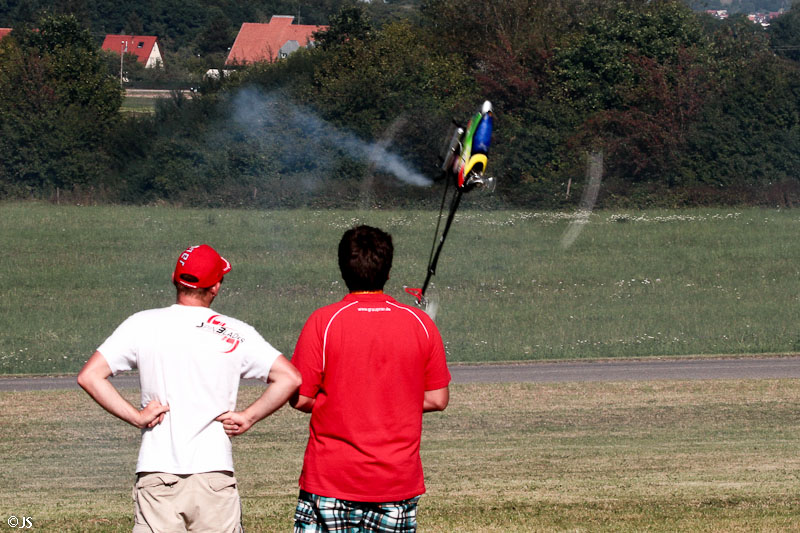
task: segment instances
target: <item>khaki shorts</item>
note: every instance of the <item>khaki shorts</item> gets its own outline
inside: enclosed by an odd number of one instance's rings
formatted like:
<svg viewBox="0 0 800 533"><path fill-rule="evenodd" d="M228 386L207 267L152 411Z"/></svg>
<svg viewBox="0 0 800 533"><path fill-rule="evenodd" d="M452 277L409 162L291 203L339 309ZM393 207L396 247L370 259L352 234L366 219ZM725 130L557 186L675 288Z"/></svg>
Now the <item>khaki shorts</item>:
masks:
<svg viewBox="0 0 800 533"><path fill-rule="evenodd" d="M231 473L221 472L213 472L185 475L177 475L157 472L138 474L133 493L135 520L133 533L176 533L180 532L239 533L243 531L241 523L241 502L238 492L236 479Z"/></svg>

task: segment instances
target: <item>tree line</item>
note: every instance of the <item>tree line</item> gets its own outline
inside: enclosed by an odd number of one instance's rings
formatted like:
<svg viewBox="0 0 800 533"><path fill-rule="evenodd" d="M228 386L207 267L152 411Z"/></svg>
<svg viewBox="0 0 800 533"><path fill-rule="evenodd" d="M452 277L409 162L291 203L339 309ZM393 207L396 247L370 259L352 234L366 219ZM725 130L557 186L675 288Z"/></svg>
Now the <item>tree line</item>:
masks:
<svg viewBox="0 0 800 533"><path fill-rule="evenodd" d="M477 3L464 0L423 0L410 16L376 21L362 5L345 4L328 17L329 30L317 36L317 47L294 53L284 60L245 67L219 80L205 80L196 98L186 99L177 93L159 104L153 116L120 116L121 88L97 50L89 29L72 15L49 15L38 20L35 30L23 30L0 42L0 149L5 156L0 164L0 194L4 198L37 197L132 203L166 202L186 205L281 207L304 205L433 205L439 200L430 188L407 185L402 174L416 171L435 178L441 144L453 119L463 122L486 98L494 103L496 125L488 171L499 179L492 205L558 208L577 204L586 181L587 153L602 153L604 166L600 203L607 206L669 206L726 204L793 205L800 199L800 4L772 22L767 31L738 14L719 21L675 0L511 0L501 3ZM379 149L403 162L390 171L365 155Z"/></svg>

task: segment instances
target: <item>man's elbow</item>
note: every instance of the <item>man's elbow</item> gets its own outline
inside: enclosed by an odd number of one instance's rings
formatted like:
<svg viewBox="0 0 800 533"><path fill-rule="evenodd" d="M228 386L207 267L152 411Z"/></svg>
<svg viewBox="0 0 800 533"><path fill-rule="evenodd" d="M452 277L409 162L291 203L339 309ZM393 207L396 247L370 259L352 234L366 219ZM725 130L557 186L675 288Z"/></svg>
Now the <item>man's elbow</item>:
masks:
<svg viewBox="0 0 800 533"><path fill-rule="evenodd" d="M279 356L269 373L267 380L267 385L276 385L286 391L290 391L290 395L299 388L302 383L302 378L300 372L287 360L283 356Z"/></svg>
<svg viewBox="0 0 800 533"><path fill-rule="evenodd" d="M449 388L444 388L438 390L426 392L424 400L424 412L430 412L441 411L445 410L449 403Z"/></svg>
<svg viewBox="0 0 800 533"><path fill-rule="evenodd" d="M288 403L291 407L295 409L300 410L301 402L301 398L298 390L289 398Z"/></svg>
<svg viewBox="0 0 800 533"><path fill-rule="evenodd" d="M288 379L288 385L295 391L299 390L299 389L302 384L302 377L299 371L292 366L292 371Z"/></svg>
<svg viewBox="0 0 800 533"><path fill-rule="evenodd" d="M302 412L307 413L311 413L313 409L315 403L315 399L302 395L298 391L289 401L290 406L295 409Z"/></svg>
<svg viewBox="0 0 800 533"><path fill-rule="evenodd" d="M78 373L76 381L78 385L85 391L89 391L92 385L92 377L85 367Z"/></svg>
<svg viewBox="0 0 800 533"><path fill-rule="evenodd" d="M77 382L79 386L91 395L97 388L101 382L111 376L112 372L106 361L100 352L96 351L89 359L79 372L77 378Z"/></svg>
<svg viewBox="0 0 800 533"><path fill-rule="evenodd" d="M287 373L282 378L282 384L288 393L287 403L294 408L299 396L299 389L302 384L302 378L300 373L292 367L292 371Z"/></svg>
<svg viewBox="0 0 800 533"><path fill-rule="evenodd" d="M429 408L428 410L433 412L438 411L444 411L447 407L449 403L449 399L443 399L445 400L440 400L429 403Z"/></svg>
<svg viewBox="0 0 800 533"><path fill-rule="evenodd" d="M437 406L439 411L443 411L448 407L449 403L449 395Z"/></svg>

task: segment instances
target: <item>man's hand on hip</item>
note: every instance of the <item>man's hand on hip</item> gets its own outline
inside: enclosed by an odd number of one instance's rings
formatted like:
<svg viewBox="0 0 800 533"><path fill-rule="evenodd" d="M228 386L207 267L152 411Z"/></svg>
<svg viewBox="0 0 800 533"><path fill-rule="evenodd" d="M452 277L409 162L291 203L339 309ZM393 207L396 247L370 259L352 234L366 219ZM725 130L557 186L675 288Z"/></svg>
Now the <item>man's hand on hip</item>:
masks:
<svg viewBox="0 0 800 533"><path fill-rule="evenodd" d="M151 428L161 423L164 419L165 413L169 411L169 405L162 405L157 399L147 404L144 408L139 411L140 420L138 426L141 428Z"/></svg>
<svg viewBox="0 0 800 533"><path fill-rule="evenodd" d="M254 423L243 412L229 411L222 414L215 419L217 421L222 422L225 433L229 436L236 436L245 433Z"/></svg>
<svg viewBox="0 0 800 533"><path fill-rule="evenodd" d="M257 422L272 414L285 404L291 396L295 394L302 382L300 374L295 368L283 355L279 355L273 363L267 378L267 387L261 396L243 411L229 411L218 416L215 420L223 423L226 434L230 436L240 435L244 433Z"/></svg>

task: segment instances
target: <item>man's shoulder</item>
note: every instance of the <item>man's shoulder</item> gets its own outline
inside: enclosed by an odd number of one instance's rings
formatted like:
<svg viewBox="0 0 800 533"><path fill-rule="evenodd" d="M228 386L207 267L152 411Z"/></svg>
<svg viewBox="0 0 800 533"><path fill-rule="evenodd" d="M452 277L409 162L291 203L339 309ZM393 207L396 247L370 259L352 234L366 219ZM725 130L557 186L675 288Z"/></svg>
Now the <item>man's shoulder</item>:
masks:
<svg viewBox="0 0 800 533"><path fill-rule="evenodd" d="M387 304L392 306L400 310L406 311L416 316L419 320L427 325L429 324L435 327L433 320L430 317L424 310L418 307L399 302L393 299L387 300Z"/></svg>
<svg viewBox="0 0 800 533"><path fill-rule="evenodd" d="M170 307L164 307L160 308L153 308L149 309L141 310L130 315L125 321L137 321L156 320L160 319L169 313Z"/></svg>
<svg viewBox="0 0 800 533"><path fill-rule="evenodd" d="M386 303L400 309L406 310L419 315L425 315L424 311L417 307L400 302L392 297L387 297Z"/></svg>
<svg viewBox="0 0 800 533"><path fill-rule="evenodd" d="M324 305L318 308L311 313L309 320L326 321L337 315L342 311L349 309L356 312L361 311L368 311L377 309L385 311L395 310L408 313L427 326L435 328L434 322L425 311L419 308L399 302L389 295L382 295L382 299L359 299L357 296L349 295L340 300Z"/></svg>
<svg viewBox="0 0 800 533"><path fill-rule="evenodd" d="M316 309L312 312L311 316L321 316L335 314L340 310L345 308L357 302L351 301L345 298L338 301L329 303L322 306Z"/></svg>
<svg viewBox="0 0 800 533"><path fill-rule="evenodd" d="M345 298L338 301L320 306L310 313L305 323L305 327L314 327L320 329L326 328L335 318L343 316L342 312L353 306L356 302Z"/></svg>

